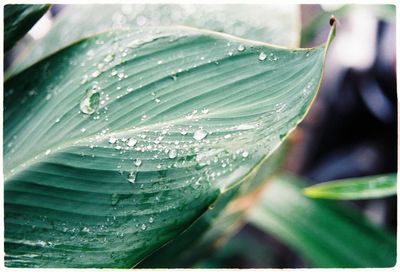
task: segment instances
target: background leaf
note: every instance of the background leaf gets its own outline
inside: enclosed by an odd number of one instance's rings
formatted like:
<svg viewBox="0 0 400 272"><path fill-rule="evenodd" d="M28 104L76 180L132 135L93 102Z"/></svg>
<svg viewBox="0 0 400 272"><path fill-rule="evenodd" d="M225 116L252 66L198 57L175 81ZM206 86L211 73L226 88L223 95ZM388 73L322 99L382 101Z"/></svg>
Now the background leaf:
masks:
<svg viewBox="0 0 400 272"><path fill-rule="evenodd" d="M304 189L304 194L309 197L319 198L336 199L352 200L384 197L396 194L397 188L397 176L396 172L391 174L346 179L326 182L311 186Z"/></svg>
<svg viewBox="0 0 400 272"><path fill-rule="evenodd" d="M12 48L17 41L24 36L39 19L43 16L45 12L49 9L50 5L35 5L9 4L4 6L4 51L7 51Z"/></svg>
<svg viewBox="0 0 400 272"><path fill-rule="evenodd" d="M54 24L45 37L36 42L17 59L9 74L20 71L47 55L79 39L112 29L127 28L138 29L144 26L159 26L182 25L213 30L246 38L286 46L298 46L300 21L299 7L295 5L287 5L283 7L278 5L178 5L174 4L152 5L70 5L66 6L56 18Z"/></svg>
<svg viewBox="0 0 400 272"><path fill-rule="evenodd" d="M286 175L282 175L269 184L263 193L263 197L250 214L249 221L253 224L280 239L294 249L310 263L312 267L338 268L361 267L393 267L396 262L396 240L394 236L372 224L363 216L352 208L340 206L326 200L311 199L304 196L300 189L305 185L300 179Z"/></svg>

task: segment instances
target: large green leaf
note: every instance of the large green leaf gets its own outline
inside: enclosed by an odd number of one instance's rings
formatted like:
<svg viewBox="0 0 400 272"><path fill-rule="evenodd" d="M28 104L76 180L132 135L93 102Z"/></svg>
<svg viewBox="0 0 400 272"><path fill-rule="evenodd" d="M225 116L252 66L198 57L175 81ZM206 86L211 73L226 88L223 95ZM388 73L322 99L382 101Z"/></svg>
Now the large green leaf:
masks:
<svg viewBox="0 0 400 272"><path fill-rule="evenodd" d="M333 199L352 200L374 198L378 198L388 196L395 195L397 190L397 176L396 172L391 174L362 177L339 180L326 182L311 186L304 189L304 194L309 197Z"/></svg>
<svg viewBox="0 0 400 272"><path fill-rule="evenodd" d="M315 96L321 79L326 45L308 49L287 49L237 38L213 32L182 27L168 28L147 28L136 31L106 33L80 41L43 60L5 83L4 141L5 206L5 238L6 266L76 267L130 267L183 231L208 209L220 194L252 175L260 163L272 152L303 117Z"/></svg>
<svg viewBox="0 0 400 272"><path fill-rule="evenodd" d="M303 195L301 187L306 184L298 178L282 175L269 184L257 206L251 211L250 222L281 240L294 249L314 267L332 267L336 268L347 267L390 267L396 264L396 240L394 236L372 224L358 211L348 206L340 206L335 202L308 198Z"/></svg>
<svg viewBox="0 0 400 272"><path fill-rule="evenodd" d="M27 33L31 28L43 15L48 9L51 5L35 5L9 4L4 6L4 51L7 51L13 47L15 43Z"/></svg>
<svg viewBox="0 0 400 272"><path fill-rule="evenodd" d="M13 73L20 71L47 55L81 38L111 29L122 28L140 28L144 26L159 26L182 25L213 30L246 38L286 46L298 46L300 20L299 7L295 5L194 5L163 4L150 5L138 4L134 5L67 5L56 18L54 25L44 38L35 43L22 54L10 70Z"/></svg>

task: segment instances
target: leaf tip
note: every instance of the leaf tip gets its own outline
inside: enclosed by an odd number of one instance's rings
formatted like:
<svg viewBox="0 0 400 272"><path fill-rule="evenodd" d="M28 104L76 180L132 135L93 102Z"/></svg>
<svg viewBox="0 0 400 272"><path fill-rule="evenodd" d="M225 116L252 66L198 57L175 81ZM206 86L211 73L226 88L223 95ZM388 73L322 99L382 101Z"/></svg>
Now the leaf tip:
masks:
<svg viewBox="0 0 400 272"><path fill-rule="evenodd" d="M331 15L329 22L330 26L334 26L332 25L336 24L336 17L333 15Z"/></svg>
<svg viewBox="0 0 400 272"><path fill-rule="evenodd" d="M329 23L331 27L328 37L326 45L326 49L328 48L332 41L335 36L336 32L336 26L338 22L335 16L333 15L332 14L329 20Z"/></svg>

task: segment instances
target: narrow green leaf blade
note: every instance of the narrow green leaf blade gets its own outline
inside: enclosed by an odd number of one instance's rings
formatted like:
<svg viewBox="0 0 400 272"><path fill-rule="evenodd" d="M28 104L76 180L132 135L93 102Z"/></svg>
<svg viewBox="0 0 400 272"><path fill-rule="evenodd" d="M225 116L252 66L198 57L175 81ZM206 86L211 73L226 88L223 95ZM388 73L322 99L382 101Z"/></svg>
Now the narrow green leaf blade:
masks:
<svg viewBox="0 0 400 272"><path fill-rule="evenodd" d="M335 268L390 267L396 264L396 238L391 234L369 222L361 213L348 206L344 207L328 201L308 198L303 195L301 189L304 184L299 178L283 175L271 182L265 190L262 199L251 213L249 221L261 229L275 236L298 252L302 256L314 267Z"/></svg>
<svg viewBox="0 0 400 272"><path fill-rule="evenodd" d="M13 4L12 4L4 5L4 51L7 51L13 47L15 43L25 35L31 28L45 13L49 9L50 5L46 4L42 5Z"/></svg>
<svg viewBox="0 0 400 272"><path fill-rule="evenodd" d="M391 174L381 175L345 179L326 182L311 186L304 189L303 192L306 196L316 198L334 199L343 200L353 200L374 198L378 198L395 195L397 191L397 176L396 172Z"/></svg>
<svg viewBox="0 0 400 272"><path fill-rule="evenodd" d="M131 267L181 233L206 211L219 195L245 180L270 153L277 148L286 135L302 120L316 94L322 75L326 46L307 49L288 49L208 31L182 27L168 28L146 28L135 31L119 31L101 34L75 43L13 77L5 83L4 141L5 204L5 246L7 266L46 267Z"/></svg>

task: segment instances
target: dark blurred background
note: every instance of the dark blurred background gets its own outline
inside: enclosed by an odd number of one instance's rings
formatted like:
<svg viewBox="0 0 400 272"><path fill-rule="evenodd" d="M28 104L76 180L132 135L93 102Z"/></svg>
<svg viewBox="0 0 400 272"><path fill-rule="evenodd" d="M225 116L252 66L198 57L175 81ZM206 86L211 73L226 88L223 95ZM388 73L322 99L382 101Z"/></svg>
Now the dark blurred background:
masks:
<svg viewBox="0 0 400 272"><path fill-rule="evenodd" d="M324 77L318 97L306 118L300 125L300 144L294 146L287 166L288 170L305 177L314 183L337 179L397 172L397 119L396 42L395 6L389 5L352 6L348 5L331 10L332 6L303 5L301 14L303 27L302 46L308 47L320 44L329 30L328 24L316 23L323 17L326 22L328 13L335 14L339 21L337 35L328 53ZM357 201L353 202L364 209L365 213L375 222L394 232L397 224L396 197L379 200ZM325 26L313 35L314 39L309 39L310 35L306 33L310 24Z"/></svg>

